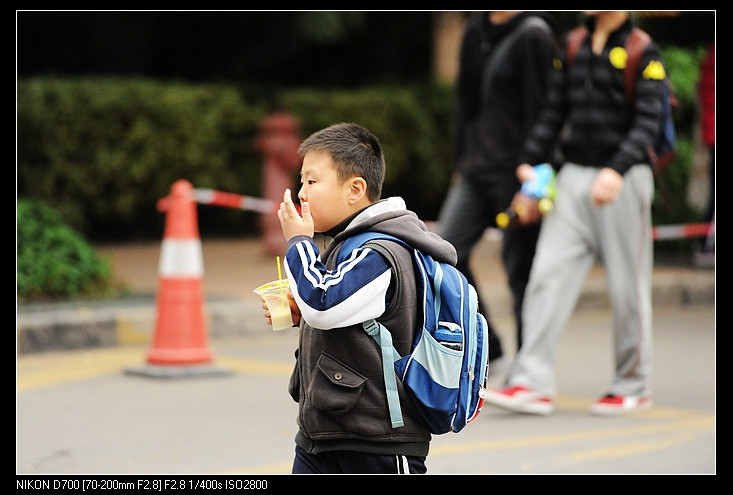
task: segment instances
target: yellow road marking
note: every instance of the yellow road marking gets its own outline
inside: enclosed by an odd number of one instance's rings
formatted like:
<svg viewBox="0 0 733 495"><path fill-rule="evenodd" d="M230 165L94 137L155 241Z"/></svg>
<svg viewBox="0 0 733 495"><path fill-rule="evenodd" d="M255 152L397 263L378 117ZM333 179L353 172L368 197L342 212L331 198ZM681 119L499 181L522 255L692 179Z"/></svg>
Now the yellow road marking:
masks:
<svg viewBox="0 0 733 495"><path fill-rule="evenodd" d="M431 446L430 452L431 456L449 455L477 451L490 451L542 446L542 445L567 443L579 441L608 439L624 436L634 436L666 433L671 432L678 433L685 428L694 431L714 431L715 421L714 415L705 413L692 413L690 418L663 424L646 424L625 428L594 430L588 430L522 438L511 438L498 440L467 443L463 443L459 445L445 445Z"/></svg>
<svg viewBox="0 0 733 495"><path fill-rule="evenodd" d="M567 456L574 461L581 461L597 459L602 459L609 460L661 450L694 440L697 437L691 433L682 433L668 438L663 438L656 441L638 441L625 442L615 445L609 445L599 448L576 452Z"/></svg>
<svg viewBox="0 0 733 495"><path fill-rule="evenodd" d="M643 417L662 422L619 428L588 430L522 438L514 437L497 440L462 443L454 445L432 445L428 459L445 456L460 455L473 452L492 452L541 447L547 445L571 444L575 442L621 440L628 436L634 440L587 450L583 450L563 456L575 461L622 458L669 448L679 444L695 440L698 435L715 431L715 414L670 407L654 406L654 408L643 413ZM246 467L222 474L282 474L290 472L292 463L282 463ZM565 405L566 410L582 404L585 410L592 399L576 397L563 397L557 402Z"/></svg>
<svg viewBox="0 0 733 495"><path fill-rule="evenodd" d="M130 366L138 366L145 363L147 351L143 348L123 346L111 349L100 349L84 351L71 351L24 356L17 361L16 391L20 393L57 385L62 383L77 381L120 372ZM293 362L280 362L264 360L225 357L214 360L219 364L236 372L244 373L289 376L293 367Z"/></svg>
<svg viewBox="0 0 733 495"><path fill-rule="evenodd" d="M715 414L681 408L656 406L640 414L649 423L621 428L587 430L521 438L516 437L451 445L433 444L429 457L459 455L472 452L493 452L505 450L540 447L546 445L570 445L574 442L598 441L615 442L602 447L580 450L563 456L576 461L622 458L661 450L692 441L701 434L715 433ZM113 373L120 373L127 366L145 363L147 348L143 346L123 346L114 348L24 355L16 360L17 378L17 393L26 392L67 382L82 380ZM216 359L216 363L239 373L289 376L294 362L243 358L226 355ZM256 466L251 466L231 471L227 474L290 473L291 461ZM559 396L556 404L559 409L574 410L587 410L593 399L581 397Z"/></svg>

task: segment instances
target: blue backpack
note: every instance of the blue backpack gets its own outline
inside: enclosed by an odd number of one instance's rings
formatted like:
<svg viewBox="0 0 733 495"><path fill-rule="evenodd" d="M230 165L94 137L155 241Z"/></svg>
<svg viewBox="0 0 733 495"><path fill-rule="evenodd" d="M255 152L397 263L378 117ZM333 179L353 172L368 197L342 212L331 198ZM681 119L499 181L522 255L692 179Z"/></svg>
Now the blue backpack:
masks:
<svg viewBox="0 0 733 495"><path fill-rule="evenodd" d="M416 269L418 290L422 292L423 317L410 353L401 357L394 348L389 330L373 319L363 323L365 331L371 335L381 347L386 390L393 428L404 426L396 382L398 376L411 396L416 408L433 433L459 432L478 415L483 405L488 373L488 325L483 315L479 313L477 293L460 271L450 264L435 261L432 257L412 248L403 241L390 235L374 232L365 232L346 240L341 249L347 253L369 241L380 239L395 241L412 251Z"/></svg>

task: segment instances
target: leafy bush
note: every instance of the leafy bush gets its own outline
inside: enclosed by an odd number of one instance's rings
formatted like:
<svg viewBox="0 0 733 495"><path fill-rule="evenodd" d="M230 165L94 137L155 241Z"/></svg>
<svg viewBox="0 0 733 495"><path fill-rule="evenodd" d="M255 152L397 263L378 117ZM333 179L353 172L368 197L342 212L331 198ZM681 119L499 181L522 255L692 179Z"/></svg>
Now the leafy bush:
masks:
<svg viewBox="0 0 733 495"><path fill-rule="evenodd" d="M699 66L705 51L704 46L693 49L668 46L662 48L662 56L678 100L678 106L673 112L677 136L677 157L655 180L655 196L652 208L653 225L696 223L700 221L700 214L687 200L687 190L693 171L693 157L695 152L694 127L699 124L698 119L697 82L699 78ZM657 251L689 253L695 239L667 240L654 246Z"/></svg>
<svg viewBox="0 0 733 495"><path fill-rule="evenodd" d="M379 138L387 165L383 196L399 195L404 198L409 208L425 220L435 220L449 184L453 168L450 143L452 102L453 94L451 88L437 85L425 85L417 87L374 87L345 90L317 90L313 89L291 90L283 94L281 98L285 106L297 114L303 125L304 136L337 122L356 122L365 126Z"/></svg>
<svg viewBox="0 0 733 495"><path fill-rule="evenodd" d="M299 119L303 136L339 121L361 122L381 138L389 167L383 193L401 195L422 218L434 219L447 188L452 166L450 162L450 119L453 92L447 87L434 85L373 87L353 90L285 89L275 97L265 98L260 87L226 84L190 84L126 78L72 78L40 77L18 80L17 126L18 130L18 197L39 199L58 211L71 227L94 241L138 238L153 239L162 236L164 217L155 209L156 201L168 195L171 185L178 179L187 179L197 188L208 188L261 198L263 157L255 148L260 123L276 102ZM258 233L258 214L203 205L199 213L200 233L235 236Z"/></svg>
<svg viewBox="0 0 733 495"><path fill-rule="evenodd" d="M454 94L451 85L424 84L368 86L348 89L320 88L271 89L273 96L254 84L193 84L157 81L139 78L19 78L17 85L17 197L40 200L59 212L69 226L93 241L161 239L165 216L155 209L158 200L168 195L171 186L177 179L187 179L197 188L208 188L261 198L263 158L255 147L259 124L276 102L300 120L302 137L341 120L361 123L380 137L388 166L383 195L403 195L409 208L426 220L435 220L448 188L453 167L451 142ZM662 47L663 56L681 106L674 112L679 148L678 157L658 179L652 218L654 225L699 221L699 214L686 201L692 167L698 69L703 48ZM199 224L202 236L238 236L258 233L259 215L249 211L200 205Z"/></svg>
<svg viewBox="0 0 733 495"><path fill-rule="evenodd" d="M259 121L265 114L265 108L254 108L242 100L237 89L231 85L166 83L141 79L71 78L65 79L50 77L18 81L17 116L18 140L18 197L39 199L60 213L69 226L91 239L145 237L161 236L164 217L156 212L156 201L168 195L171 185L178 179L187 179L197 187L227 190L243 194L259 195L261 159L254 150L253 143Z"/></svg>
<svg viewBox="0 0 733 495"><path fill-rule="evenodd" d="M17 296L22 299L68 298L76 295L97 294L104 293L109 287L111 272L109 263L100 259L94 250L77 232L63 224L58 213L38 200L19 200L17 204Z"/></svg>

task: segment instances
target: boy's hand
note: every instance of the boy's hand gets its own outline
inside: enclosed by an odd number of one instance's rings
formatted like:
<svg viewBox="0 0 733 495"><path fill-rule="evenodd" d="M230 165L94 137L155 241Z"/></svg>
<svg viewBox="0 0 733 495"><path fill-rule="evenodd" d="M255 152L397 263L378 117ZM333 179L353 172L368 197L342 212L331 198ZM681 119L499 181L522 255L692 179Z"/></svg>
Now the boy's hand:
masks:
<svg viewBox="0 0 733 495"><path fill-rule="evenodd" d="M624 183L624 177L614 170L608 167L604 167L598 173L591 187L590 193L594 205L599 206L614 202L618 198Z"/></svg>
<svg viewBox="0 0 733 495"><path fill-rule="evenodd" d="M290 189L286 189L284 193L284 198L277 213L286 241L298 235L314 236L314 225L309 206L307 202L301 204L302 217L298 212L292 200Z"/></svg>
<svg viewBox="0 0 733 495"><path fill-rule="evenodd" d="M291 310L291 314L294 326L298 326L301 318L301 313L292 293L288 292L286 295ZM264 316L266 320L266 325L272 325L272 321L271 314L267 305L264 298L261 298L262 306L264 310Z"/></svg>

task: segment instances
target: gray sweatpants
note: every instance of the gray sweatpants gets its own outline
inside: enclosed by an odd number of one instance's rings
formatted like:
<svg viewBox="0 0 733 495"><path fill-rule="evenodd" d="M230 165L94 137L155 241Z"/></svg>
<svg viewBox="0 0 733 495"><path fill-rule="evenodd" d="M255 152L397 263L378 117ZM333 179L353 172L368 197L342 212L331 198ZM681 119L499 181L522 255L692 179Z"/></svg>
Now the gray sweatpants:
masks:
<svg viewBox="0 0 733 495"><path fill-rule="evenodd" d="M653 257L651 214L654 185L651 169L646 165L636 165L625 174L622 191L615 202L599 207L592 204L589 189L599 169L567 163L560 170L556 179L556 204L543 221L523 306L523 345L516 357L506 385L523 385L543 394L552 396L555 392L554 364L556 347L566 324L572 313L589 271L597 258L605 267L608 291L612 308L614 337L615 375L610 388L602 392L618 395L651 395L652 345L652 327L651 280Z"/></svg>

